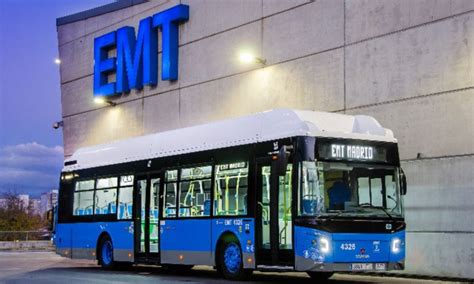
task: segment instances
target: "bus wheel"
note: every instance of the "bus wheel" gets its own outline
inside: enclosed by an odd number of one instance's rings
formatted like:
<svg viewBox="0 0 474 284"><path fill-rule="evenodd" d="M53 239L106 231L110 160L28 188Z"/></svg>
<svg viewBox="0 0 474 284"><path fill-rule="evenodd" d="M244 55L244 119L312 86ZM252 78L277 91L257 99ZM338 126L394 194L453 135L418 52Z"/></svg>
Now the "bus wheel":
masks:
<svg viewBox="0 0 474 284"><path fill-rule="evenodd" d="M113 252L113 247L111 239L107 236L105 236L100 243L99 252L99 262L103 268L107 269L111 269L114 267Z"/></svg>
<svg viewBox="0 0 474 284"><path fill-rule="evenodd" d="M227 240L229 241L224 241L220 247L218 263L218 268L219 272L223 275L225 279L232 280L244 280L249 278L252 272L251 270L247 270L243 269L242 252L238 241L234 240Z"/></svg>
<svg viewBox="0 0 474 284"><path fill-rule="evenodd" d="M314 280L316 280L323 283L328 281L328 279L334 274L331 272L320 272L308 271L307 274Z"/></svg>

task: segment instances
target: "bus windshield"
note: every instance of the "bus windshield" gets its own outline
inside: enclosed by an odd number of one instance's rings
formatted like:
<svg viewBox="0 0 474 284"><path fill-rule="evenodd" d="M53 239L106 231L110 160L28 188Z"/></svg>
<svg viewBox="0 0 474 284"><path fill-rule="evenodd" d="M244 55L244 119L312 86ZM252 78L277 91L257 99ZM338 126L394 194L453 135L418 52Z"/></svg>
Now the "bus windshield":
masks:
<svg viewBox="0 0 474 284"><path fill-rule="evenodd" d="M356 163L340 162L302 162L300 174L299 197L298 211L300 216L315 216L368 217L382 217L387 218L402 217L402 199L400 193L398 168L393 166L382 166Z"/></svg>

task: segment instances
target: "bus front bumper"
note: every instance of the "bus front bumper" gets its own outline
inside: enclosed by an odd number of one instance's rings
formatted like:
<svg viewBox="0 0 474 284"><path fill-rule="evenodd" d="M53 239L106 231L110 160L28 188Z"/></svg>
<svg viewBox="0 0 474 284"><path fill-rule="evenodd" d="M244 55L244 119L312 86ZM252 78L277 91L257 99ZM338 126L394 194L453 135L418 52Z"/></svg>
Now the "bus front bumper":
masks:
<svg viewBox="0 0 474 284"><path fill-rule="evenodd" d="M398 262L376 262L372 263L368 262L358 263L316 263L308 259L298 257L297 260L299 268L298 270L306 271L325 272L378 272L398 270L403 270L405 266L404 261Z"/></svg>

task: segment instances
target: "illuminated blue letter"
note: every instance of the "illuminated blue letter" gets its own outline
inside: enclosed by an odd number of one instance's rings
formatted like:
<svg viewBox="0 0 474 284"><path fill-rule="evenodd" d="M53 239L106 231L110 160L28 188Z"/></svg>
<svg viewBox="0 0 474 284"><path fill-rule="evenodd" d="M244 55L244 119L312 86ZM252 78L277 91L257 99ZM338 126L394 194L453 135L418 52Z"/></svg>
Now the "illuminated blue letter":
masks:
<svg viewBox="0 0 474 284"><path fill-rule="evenodd" d="M152 29L152 18L150 17L140 21L137 38L135 40L135 31L133 27L124 27L117 30L117 74L116 93L128 92L131 88L140 89L145 85L157 85L157 55L158 51L157 46L157 33L156 29Z"/></svg>
<svg viewBox="0 0 474 284"><path fill-rule="evenodd" d="M189 6L180 4L174 7L154 15L153 18L153 27L160 28L162 31L162 75L161 73L162 80L178 80L178 25L180 22L187 21L189 17Z"/></svg>
<svg viewBox="0 0 474 284"><path fill-rule="evenodd" d="M116 37L116 32L111 32L102 36L95 38L94 43L94 96L109 96L115 94L115 83L108 83L107 77L109 73L115 71L115 58L107 58L108 50L115 45Z"/></svg>

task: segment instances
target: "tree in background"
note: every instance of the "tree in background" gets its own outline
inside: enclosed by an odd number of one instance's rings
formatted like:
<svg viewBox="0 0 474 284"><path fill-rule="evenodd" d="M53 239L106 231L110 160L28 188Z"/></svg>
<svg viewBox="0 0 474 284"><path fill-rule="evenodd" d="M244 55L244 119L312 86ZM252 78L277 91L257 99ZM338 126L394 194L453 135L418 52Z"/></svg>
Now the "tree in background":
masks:
<svg viewBox="0 0 474 284"><path fill-rule="evenodd" d="M29 204L25 205L19 198L17 193L10 191L2 195L4 202L3 206L0 207L0 231L34 231L42 229L45 226L41 216L33 214ZM24 239L25 235L21 233L9 233L2 236L0 233L0 240L6 240L8 241Z"/></svg>

